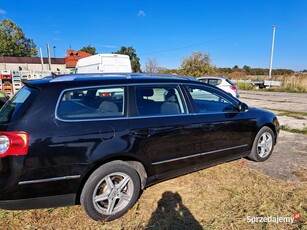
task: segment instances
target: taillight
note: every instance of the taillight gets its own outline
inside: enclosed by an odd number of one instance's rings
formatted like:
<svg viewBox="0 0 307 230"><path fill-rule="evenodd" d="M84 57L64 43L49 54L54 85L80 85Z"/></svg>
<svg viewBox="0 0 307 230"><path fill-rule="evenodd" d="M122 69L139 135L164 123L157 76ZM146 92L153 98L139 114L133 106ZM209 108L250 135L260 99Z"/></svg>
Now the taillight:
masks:
<svg viewBox="0 0 307 230"><path fill-rule="evenodd" d="M230 89L234 91L238 91L237 90L236 86L230 86Z"/></svg>
<svg viewBox="0 0 307 230"><path fill-rule="evenodd" d="M28 151L28 149L29 137L27 133L23 132L0 132L0 158L2 158L9 155L26 155Z"/></svg>

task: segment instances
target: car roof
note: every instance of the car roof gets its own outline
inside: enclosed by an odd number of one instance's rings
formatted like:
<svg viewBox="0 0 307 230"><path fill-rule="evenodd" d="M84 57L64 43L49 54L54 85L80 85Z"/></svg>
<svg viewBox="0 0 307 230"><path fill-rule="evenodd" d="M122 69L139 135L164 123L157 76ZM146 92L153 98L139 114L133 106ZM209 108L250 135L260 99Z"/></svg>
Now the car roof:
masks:
<svg viewBox="0 0 307 230"><path fill-rule="evenodd" d="M54 84L61 83L67 84L72 83L81 83L90 84L94 83L109 84L116 84L143 83L155 83L170 82L168 83L175 82L185 82L189 81L196 82L200 82L196 79L188 76L177 75L171 74L166 75L156 74L150 74L128 73L101 73L103 74L96 73L91 74L72 74L51 76L43 78L44 79L26 81L22 82L26 85L40 88L44 85L52 83Z"/></svg>
<svg viewBox="0 0 307 230"><path fill-rule="evenodd" d="M122 74L118 73L104 74L95 74L72 74L52 76L37 80L23 81L25 85L31 88L35 88L42 89L49 85L53 88L55 84L59 85L60 90L71 88L78 88L91 86L95 85L97 86L102 85L106 86L111 85L122 85L151 83L155 84L172 83L178 84L179 83L183 84L190 83L201 85L205 85L208 87L226 94L224 91L214 86L200 81L195 78L187 76L177 75L172 74L166 75L154 74L150 74L126 73ZM238 102L237 98L233 98L234 101Z"/></svg>

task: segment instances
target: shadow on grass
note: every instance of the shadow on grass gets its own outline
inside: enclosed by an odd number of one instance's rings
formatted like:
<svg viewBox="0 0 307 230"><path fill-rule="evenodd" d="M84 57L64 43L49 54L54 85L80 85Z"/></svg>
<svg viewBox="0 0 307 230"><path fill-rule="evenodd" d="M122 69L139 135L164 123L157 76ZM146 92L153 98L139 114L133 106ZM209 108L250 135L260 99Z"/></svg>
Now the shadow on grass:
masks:
<svg viewBox="0 0 307 230"><path fill-rule="evenodd" d="M158 207L152 215L145 229L193 229L197 230L199 229L203 229L197 221L189 210L183 205L181 196L177 192L175 193L168 191L163 193L162 198L158 202Z"/></svg>

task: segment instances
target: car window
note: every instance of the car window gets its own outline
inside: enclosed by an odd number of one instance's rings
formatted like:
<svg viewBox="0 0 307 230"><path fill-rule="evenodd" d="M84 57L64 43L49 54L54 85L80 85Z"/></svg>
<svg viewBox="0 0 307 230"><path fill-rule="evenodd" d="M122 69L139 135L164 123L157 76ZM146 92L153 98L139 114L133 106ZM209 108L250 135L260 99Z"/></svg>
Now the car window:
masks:
<svg viewBox="0 0 307 230"><path fill-rule="evenodd" d="M212 92L209 90L203 87L199 86L187 86L188 91L190 94L192 98L195 105L196 111L198 113L203 113L222 112L226 112L235 111L235 107L224 97L217 92Z"/></svg>
<svg viewBox="0 0 307 230"><path fill-rule="evenodd" d="M199 79L200 81L204 83L208 83L208 79Z"/></svg>
<svg viewBox="0 0 307 230"><path fill-rule="evenodd" d="M138 111L140 116L168 115L177 114L183 114L187 112L183 103L183 98L179 90L176 86L139 86L135 88L136 99Z"/></svg>
<svg viewBox="0 0 307 230"><path fill-rule="evenodd" d="M221 79L209 79L208 82L210 85L216 85L214 86L219 85L220 85L222 81Z"/></svg>
<svg viewBox="0 0 307 230"><path fill-rule="evenodd" d="M13 122L21 118L26 111L39 93L40 91L41 90L30 88L25 86L10 100L1 108L0 113L0 123L6 123Z"/></svg>
<svg viewBox="0 0 307 230"><path fill-rule="evenodd" d="M77 89L65 91L62 95L58 106L57 115L59 118L69 120L90 119L105 118L120 117L124 116L124 87L114 87L112 88L105 88L83 89Z"/></svg>

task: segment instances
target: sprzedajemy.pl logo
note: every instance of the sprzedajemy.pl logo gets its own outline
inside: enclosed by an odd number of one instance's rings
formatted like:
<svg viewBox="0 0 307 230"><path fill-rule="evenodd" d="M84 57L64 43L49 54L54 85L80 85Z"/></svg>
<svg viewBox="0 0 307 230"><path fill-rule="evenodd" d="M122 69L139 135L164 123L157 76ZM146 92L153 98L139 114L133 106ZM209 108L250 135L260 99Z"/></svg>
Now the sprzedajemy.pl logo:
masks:
<svg viewBox="0 0 307 230"><path fill-rule="evenodd" d="M261 217L251 216L247 216L246 218L248 223L253 223L251 224L258 223L290 223L294 223L294 220L296 220L298 221L301 217L300 213L295 213L293 217L289 217L273 216Z"/></svg>

